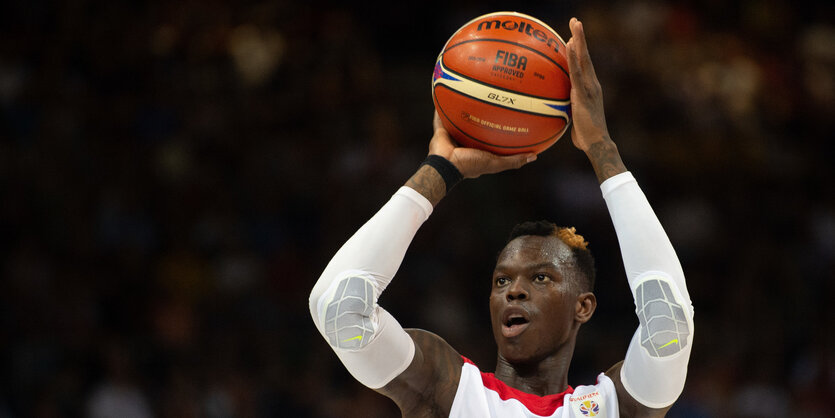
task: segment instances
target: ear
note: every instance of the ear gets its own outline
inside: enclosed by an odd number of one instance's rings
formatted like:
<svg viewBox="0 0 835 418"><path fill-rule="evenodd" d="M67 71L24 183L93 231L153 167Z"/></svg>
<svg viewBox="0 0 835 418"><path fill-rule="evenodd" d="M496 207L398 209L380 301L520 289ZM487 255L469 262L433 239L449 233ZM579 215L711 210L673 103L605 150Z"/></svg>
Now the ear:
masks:
<svg viewBox="0 0 835 418"><path fill-rule="evenodd" d="M591 292L585 292L578 295L577 297L575 309L575 320L580 323L586 323L592 316L597 306L595 295Z"/></svg>

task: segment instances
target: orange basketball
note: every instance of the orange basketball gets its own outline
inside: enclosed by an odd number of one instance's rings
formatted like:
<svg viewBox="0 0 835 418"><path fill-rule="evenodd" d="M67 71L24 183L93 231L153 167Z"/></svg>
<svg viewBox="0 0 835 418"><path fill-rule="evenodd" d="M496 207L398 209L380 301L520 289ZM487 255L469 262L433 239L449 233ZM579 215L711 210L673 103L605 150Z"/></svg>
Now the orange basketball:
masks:
<svg viewBox="0 0 835 418"><path fill-rule="evenodd" d="M498 12L481 16L469 22L455 32L445 45L436 62L433 77L432 90L435 107L445 127L461 146L484 149L498 154L539 153L554 144L565 132L570 121L570 83L564 42L556 32L540 20L524 14L513 12Z"/></svg>

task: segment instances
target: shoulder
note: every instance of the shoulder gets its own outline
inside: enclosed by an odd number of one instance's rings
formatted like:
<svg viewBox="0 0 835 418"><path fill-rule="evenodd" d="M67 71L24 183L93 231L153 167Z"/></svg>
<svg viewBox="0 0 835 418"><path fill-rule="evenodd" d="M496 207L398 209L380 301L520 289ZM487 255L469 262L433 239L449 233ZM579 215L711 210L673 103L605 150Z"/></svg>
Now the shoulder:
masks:
<svg viewBox="0 0 835 418"><path fill-rule="evenodd" d="M617 394L620 416L624 418L654 418L656 417L663 418L670 409L672 405L665 408L656 409L648 407L640 403L631 396L625 388L620 377L623 361L620 361L604 373L612 380Z"/></svg>
<svg viewBox="0 0 835 418"><path fill-rule="evenodd" d="M425 410L437 410L442 416L444 411L448 414L452 404L460 377L464 358L441 337L428 331L417 329L405 329L415 344L415 354L413 360L406 370L385 386L378 391L397 403L404 415L413 415L408 411Z"/></svg>

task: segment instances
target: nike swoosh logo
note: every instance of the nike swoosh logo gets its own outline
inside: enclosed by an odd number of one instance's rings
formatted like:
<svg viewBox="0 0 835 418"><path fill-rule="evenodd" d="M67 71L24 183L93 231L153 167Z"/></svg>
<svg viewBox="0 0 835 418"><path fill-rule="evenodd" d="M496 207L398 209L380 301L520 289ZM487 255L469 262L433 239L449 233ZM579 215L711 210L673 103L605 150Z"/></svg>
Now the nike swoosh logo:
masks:
<svg viewBox="0 0 835 418"><path fill-rule="evenodd" d="M665 348L666 347L674 343L678 343L679 341L678 339L674 339L672 340L666 344L658 348L659 349Z"/></svg>
<svg viewBox="0 0 835 418"><path fill-rule="evenodd" d="M346 342L354 340L362 340L363 337L360 335L356 336L355 337L343 340L342 342Z"/></svg>

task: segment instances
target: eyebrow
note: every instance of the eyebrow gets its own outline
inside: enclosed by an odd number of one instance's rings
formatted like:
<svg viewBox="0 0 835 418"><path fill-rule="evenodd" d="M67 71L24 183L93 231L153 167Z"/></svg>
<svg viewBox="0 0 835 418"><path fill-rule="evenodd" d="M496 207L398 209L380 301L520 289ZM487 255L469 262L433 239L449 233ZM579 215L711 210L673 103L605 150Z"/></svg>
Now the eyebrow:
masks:
<svg viewBox="0 0 835 418"><path fill-rule="evenodd" d="M542 262L544 263L534 264L536 265L527 266L526 268L530 270L538 270L546 268L548 269L559 270L560 266L557 264L553 262Z"/></svg>
<svg viewBox="0 0 835 418"><path fill-rule="evenodd" d="M556 271L560 271L560 266L553 262L544 262L536 264L523 266L522 269L527 270L551 269ZM508 266L504 264L501 264L496 266L495 270L507 270Z"/></svg>

